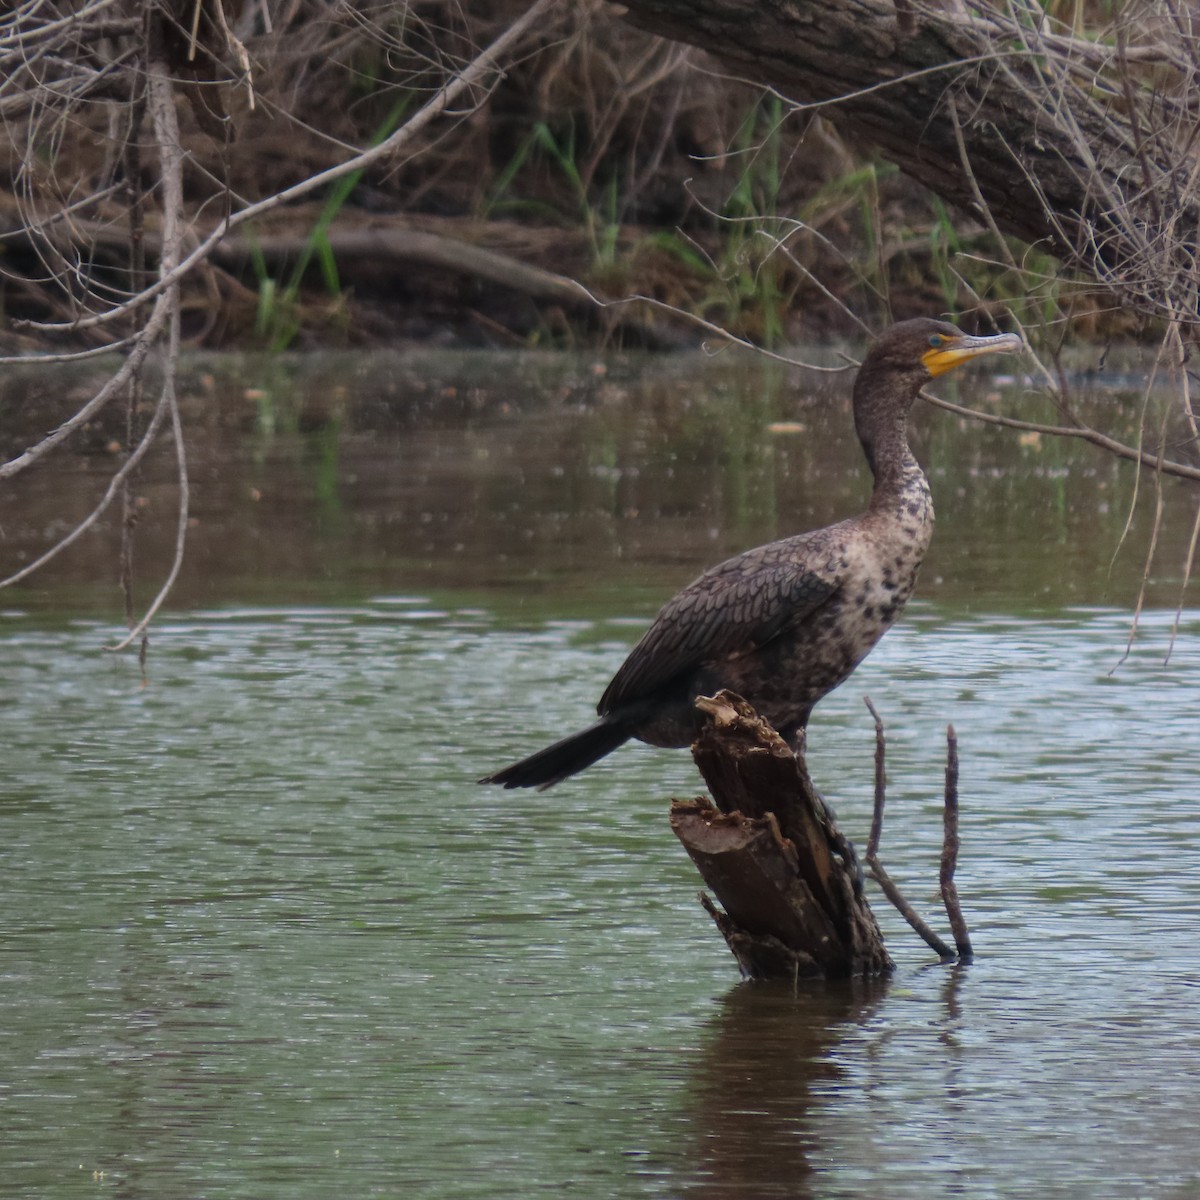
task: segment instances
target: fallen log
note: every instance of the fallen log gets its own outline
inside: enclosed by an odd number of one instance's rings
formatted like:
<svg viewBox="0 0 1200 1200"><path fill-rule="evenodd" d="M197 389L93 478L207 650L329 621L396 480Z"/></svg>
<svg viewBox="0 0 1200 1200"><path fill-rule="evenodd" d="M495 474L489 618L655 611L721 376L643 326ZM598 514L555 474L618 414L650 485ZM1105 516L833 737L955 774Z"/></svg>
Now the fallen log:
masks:
<svg viewBox="0 0 1200 1200"><path fill-rule="evenodd" d="M697 339L685 330L685 321L666 310L669 320L656 322L642 310L614 303L572 278L528 263L514 253L479 243L488 234L499 239L511 231L499 223L473 225L448 221L440 223L459 232L454 236L376 217L367 225L355 228L332 228L320 233L319 245L336 262L339 284L370 294L390 296L429 289L431 279L467 281L502 296L523 296L541 311L558 309L601 327L608 335L618 330L631 342L644 348L669 350L693 347ZM210 262L250 288L263 285L258 272L265 271L272 279L299 282L302 277L320 289L320 262L313 231L319 215L310 215L310 226L285 232L232 232L211 248ZM76 220L69 225L41 223L36 234L25 224L0 230L0 248L30 254L36 251L40 236L66 257L121 271L128 257L128 234L110 222ZM142 247L149 264L158 263L162 240L153 224L142 233ZM290 213L296 225L304 214ZM55 294L52 288L44 301L48 304ZM328 285L318 293L328 299Z"/></svg>

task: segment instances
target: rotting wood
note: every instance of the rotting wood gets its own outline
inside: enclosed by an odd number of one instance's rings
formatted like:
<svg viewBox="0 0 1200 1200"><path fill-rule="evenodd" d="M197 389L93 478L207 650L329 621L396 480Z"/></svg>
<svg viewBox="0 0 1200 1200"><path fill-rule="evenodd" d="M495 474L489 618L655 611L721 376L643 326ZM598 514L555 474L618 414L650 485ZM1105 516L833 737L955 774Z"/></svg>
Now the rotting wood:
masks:
<svg viewBox="0 0 1200 1200"><path fill-rule="evenodd" d="M696 703L708 718L692 750L716 804L703 799L673 803L670 824L725 911L705 902L744 974L752 978L873 975L892 971L893 964L863 892L861 871L852 847L838 831L831 812L813 786L803 760L740 696L724 691Z"/></svg>
<svg viewBox="0 0 1200 1200"><path fill-rule="evenodd" d="M752 979L861 976L887 974L895 968L863 891L863 876L853 847L838 829L833 813L813 785L802 752L797 754L739 695L725 691L695 702L707 719L691 750L713 797L672 802L670 824L721 907L704 894L700 897L746 976ZM948 731L944 833L940 880L957 952L928 927L887 875L878 859L885 791L883 724L869 698L866 703L876 723L875 809L866 855L872 878L923 940L945 961L970 962L972 950L953 879L958 853L957 743L952 728Z"/></svg>

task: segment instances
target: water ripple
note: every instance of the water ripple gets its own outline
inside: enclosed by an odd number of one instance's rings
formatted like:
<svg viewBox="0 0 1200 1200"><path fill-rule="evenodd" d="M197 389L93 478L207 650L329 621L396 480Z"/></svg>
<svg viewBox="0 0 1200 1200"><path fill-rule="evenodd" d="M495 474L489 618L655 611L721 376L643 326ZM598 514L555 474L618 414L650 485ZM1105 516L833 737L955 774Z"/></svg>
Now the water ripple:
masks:
<svg viewBox="0 0 1200 1200"><path fill-rule="evenodd" d="M156 633L145 688L132 661L96 653L106 633L92 622L52 632L15 618L4 627L7 681L0 950L0 1163L15 1194L58 1194L96 1179L156 1194L518 1196L539 1190L609 1196L1080 1197L1186 1194L1200 1176L1192 1080L1199 1072L1200 799L1195 787L1200 612L1186 611L1172 663L1138 649L1118 670L1129 614L1089 608L1046 620L954 619L920 608L817 713L811 729L812 768L854 838L869 820L873 731L861 697L870 693L888 725L889 804L883 858L917 905L935 914L945 724L960 738L964 849L959 881L980 958L968 971L933 967L896 916L877 906L901 971L889 985L792 995L735 986L732 964L694 900L698 880L666 830L666 797L698 790L688 755L630 746L548 796L476 787L477 776L583 722L637 628L578 620L516 630L481 612L399 595L348 608L250 608L176 616ZM1146 616L1161 633L1171 614Z"/></svg>

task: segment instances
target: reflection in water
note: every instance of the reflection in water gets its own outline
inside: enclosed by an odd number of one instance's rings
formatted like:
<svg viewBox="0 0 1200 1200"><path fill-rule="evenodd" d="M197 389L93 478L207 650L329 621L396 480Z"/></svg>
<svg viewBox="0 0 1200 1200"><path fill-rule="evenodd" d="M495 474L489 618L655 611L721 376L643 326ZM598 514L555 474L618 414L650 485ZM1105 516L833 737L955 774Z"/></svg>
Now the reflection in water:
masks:
<svg viewBox="0 0 1200 1200"><path fill-rule="evenodd" d="M177 604L356 602L368 595L448 590L524 618L649 614L703 568L751 546L848 516L864 506L871 481L850 421L848 376L813 376L745 356L591 358L411 354L198 360L183 387L192 479L192 525ZM930 475L938 526L916 595L931 601L992 611L1048 611L1063 603L1134 604L1156 503L1130 466L1079 443L1027 440L920 406L913 415L913 446ZM111 429L98 424L63 454L0 490L0 571L28 562L101 496L123 429L115 412ZM44 607L87 606L117 616L115 517L78 543L19 594L18 602ZM141 467L137 557L143 590L166 573L174 541L174 466L168 446ZM0 448L19 448L59 418L78 392L44 372L0 374ZM1168 479L1151 602L1175 605L1191 527L1192 488ZM1030 388L976 371L938 383L940 392L1007 413L1046 417ZM1133 378L1081 401L1081 413L1127 440L1138 440L1124 424L1141 411L1141 382Z"/></svg>
<svg viewBox="0 0 1200 1200"><path fill-rule="evenodd" d="M874 738L860 695L867 690L888 720L891 787L885 861L915 903L935 912L945 719L953 717L960 739L964 845L958 879L979 958L962 972L935 966L895 913L874 904L900 971L887 986L784 992L734 986L735 965L695 902L696 874L668 832L667 797L697 790L687 754L632 747L552 794L504 793L472 782L514 739L549 738L565 712L584 711L637 629L575 621L518 629L479 611L390 596L355 608L226 609L163 622L144 689L134 661L98 656L101 627L3 617L5 784L0 796L0 1173L13 1195L50 1196L91 1189L93 1170L126 1196L223 1195L285 1200L381 1194L448 1200L573 1193L609 1197L1004 1197L1061 1200L1195 1194L1200 1175L1193 1082L1200 1073L1199 810L1194 782L1200 612L1188 612L1172 667L1140 656L1111 676L1128 615L1115 611L951 621L921 605L813 721L813 774L834 793L844 828L860 838L870 818ZM1156 635L1172 616L1147 615Z"/></svg>
<svg viewBox="0 0 1200 1200"><path fill-rule="evenodd" d="M834 1053L845 1026L866 1021L887 992L887 980L860 980L794 990L789 986L744 983L731 991L704 1032L705 1048L688 1083L695 1151L683 1170L692 1177L683 1194L711 1200L743 1200L747 1197L802 1199L820 1193L811 1176L828 1167L808 1110L844 1081Z"/></svg>
<svg viewBox="0 0 1200 1200"><path fill-rule="evenodd" d="M1172 614L1149 610L1144 643L1117 672L1129 608L1141 570L1136 554L1108 569L1132 493L1132 471L1079 446L1033 445L927 413L919 453L929 463L940 525L915 604L852 681L818 708L809 739L813 772L853 837L869 823L874 739L860 696L870 693L889 730L888 868L916 905L935 912L945 722L959 730L964 849L957 877L979 956L967 971L933 967L898 917L875 905L900 971L887 987L790 993L733 986L733 962L695 903L696 874L667 831L667 798L698 789L688 755L630 747L547 796L476 788L485 769L581 720L656 605L703 566L738 548L854 511L867 484L840 395L806 390L777 369L665 360L440 363L400 355L367 362L276 360L271 377L199 368L189 392L196 522L181 599L194 610L163 619L152 640L147 687L132 660L101 655L110 628L71 616L96 603L113 613L111 531L82 541L43 582L5 596L0 611L4 768L0 799L0 1181L14 1195L224 1196L295 1200L341 1195L493 1200L537 1194L663 1200L689 1195L925 1200L945 1196L1094 1200L1200 1195L1194 1080L1200 1076L1200 811L1195 784L1200 611L1186 608L1171 665L1161 663ZM0 492L0 558L21 562L103 486L111 431L96 428L77 454ZM143 569L167 559L171 471L151 462L144 477ZM16 445L54 418L23 403L6 375L1 437ZM1186 543L1192 496L1166 482L1167 542ZM1181 586L1170 546L1151 598L1173 604Z"/></svg>

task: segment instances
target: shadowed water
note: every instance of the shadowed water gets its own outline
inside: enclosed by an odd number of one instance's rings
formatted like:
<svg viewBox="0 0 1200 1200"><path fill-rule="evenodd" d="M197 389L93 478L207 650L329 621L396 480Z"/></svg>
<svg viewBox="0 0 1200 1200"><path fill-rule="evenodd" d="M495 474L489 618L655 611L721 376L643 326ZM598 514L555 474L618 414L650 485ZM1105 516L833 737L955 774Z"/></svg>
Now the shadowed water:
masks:
<svg viewBox="0 0 1200 1200"><path fill-rule="evenodd" d="M564 400L562 380L531 379L524 407L452 416L432 405L389 423L348 410L339 427L218 422L197 457L198 551L178 610L158 625L143 686L136 662L100 651L113 632L88 577L111 549L98 544L37 588L7 595L2 618L5 767L0 809L0 1175L12 1196L421 1197L1185 1197L1200 1191L1193 1080L1200 1071L1200 800L1195 786L1200 610L1185 609L1172 661L1162 664L1174 613L1152 607L1131 658L1115 672L1129 628L1132 597L1141 563L1107 572L1122 472L1097 459L1056 476L1032 446L980 449L981 433L931 416L925 434L941 524L921 597L852 681L820 706L810 731L812 770L856 842L868 825L874 732L860 697L869 693L889 726L889 806L881 856L913 901L935 919L945 723L959 732L964 846L958 881L979 957L970 969L941 968L881 901L875 906L900 970L890 982L789 991L738 985L732 959L694 899L699 880L666 826L667 797L698 788L688 754L631 746L546 795L476 787L477 776L581 724L656 600L726 549L851 510L864 482L839 435L824 456L798 435L764 431L791 403L769 378L719 376L712 392L630 374L623 394L589 406ZM1186 536L1187 495L1170 500L1168 551ZM49 480L21 508L32 538ZM1179 594L1165 558L1160 596Z"/></svg>

